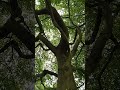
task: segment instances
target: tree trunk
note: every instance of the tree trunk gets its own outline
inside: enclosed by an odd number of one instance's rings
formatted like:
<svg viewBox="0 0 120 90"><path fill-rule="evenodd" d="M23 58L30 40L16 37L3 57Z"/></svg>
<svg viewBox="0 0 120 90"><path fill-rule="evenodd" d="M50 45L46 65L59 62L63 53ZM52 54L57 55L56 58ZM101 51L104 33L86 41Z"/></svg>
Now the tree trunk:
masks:
<svg viewBox="0 0 120 90"><path fill-rule="evenodd" d="M95 7L101 8L102 12L102 16L100 25L99 25L98 29L93 29L92 36L90 31L91 29L91 27L96 27L96 26L98 22L95 21L99 20L95 18L99 14L95 11L94 7L91 6L91 2L88 0L85 2L89 4L88 5L86 8L86 16L87 20L86 25L86 36L87 34L86 40L90 38L87 37L92 37L92 40L95 40L93 44L91 42L91 45L87 46L86 60L85 67L85 74L86 72L85 81L85 90L120 90L119 84L117 83L120 83L118 78L120 75L120 71L119 67L120 65L118 64L120 61L119 62L120 55L119 55L120 53L118 52L120 48L119 47L120 34L118 34L119 30L117 26L115 26L120 24L118 21L119 16L115 15L113 11L114 11L113 7L114 5L110 2L107 1L107 0L102 3L104 4L97 4L99 5ZM99 30L99 33L96 34L97 38L95 38L93 32L96 32L96 30ZM92 2L92 3L96 3L94 2ZM94 13L95 12L97 13Z"/></svg>
<svg viewBox="0 0 120 90"><path fill-rule="evenodd" d="M58 66L58 82L57 83L58 87L57 85L57 90L77 90L74 78L73 73L72 67L71 64L71 58L72 60L71 55L70 53L68 56L66 56L63 54L59 54L59 56L57 56Z"/></svg>
<svg viewBox="0 0 120 90"><path fill-rule="evenodd" d="M34 59L27 59L21 58L16 50L10 45L5 51L0 53L0 90L34 90L34 82L33 78L34 74ZM27 1L21 0L10 0L13 1L13 2L18 1L19 5L22 10L22 15L24 18L25 23L27 24L31 31L34 36L34 27L35 23L34 12L34 0ZM21 43L20 39L11 31L14 30L7 27L6 28L11 32L8 36L8 33L4 32L6 33L6 37L4 38L0 38L0 44L0 49L4 47L4 45L8 43L13 40L17 42L21 51L27 55L29 55L31 53L28 49L24 44L25 43ZM10 8L9 4L7 5L7 1L11 1L9 0L5 1L6 3L1 3L2 1L0 0L0 35L1 33L0 37L3 35L4 36L2 31L1 29L10 17ZM13 28L17 28L16 31L17 34L18 28L15 24L17 23L15 23ZM26 28L24 24L20 24ZM9 22L9 24L14 24L11 22ZM25 35L21 35L22 38ZM20 32L18 35L21 34ZM1 10L4 9L4 11ZM28 41L30 41L29 39ZM25 37L24 38L25 40Z"/></svg>

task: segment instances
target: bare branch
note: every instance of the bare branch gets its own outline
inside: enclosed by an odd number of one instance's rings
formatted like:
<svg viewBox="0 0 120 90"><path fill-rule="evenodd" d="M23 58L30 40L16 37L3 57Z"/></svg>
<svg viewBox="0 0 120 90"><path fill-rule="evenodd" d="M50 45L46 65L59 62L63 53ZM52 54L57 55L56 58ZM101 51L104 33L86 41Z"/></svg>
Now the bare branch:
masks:
<svg viewBox="0 0 120 90"><path fill-rule="evenodd" d="M98 79L100 90L102 90L101 79L102 75L107 67L111 61L114 53L118 46L117 44L116 46L114 46L109 56L108 60L104 66L103 67L99 74Z"/></svg>
<svg viewBox="0 0 120 90"><path fill-rule="evenodd" d="M77 30L75 30L75 34L74 39L72 43L68 43L71 45L73 45L75 43L77 36Z"/></svg>
<svg viewBox="0 0 120 90"><path fill-rule="evenodd" d="M85 83L81 82L83 83L81 85L77 87L77 89L82 87Z"/></svg>
<svg viewBox="0 0 120 90"><path fill-rule="evenodd" d="M52 76L58 77L58 74L57 74L53 72L48 70L44 70L41 74L37 74L36 77L36 81L38 78L42 79L45 75L49 74L50 75L54 75Z"/></svg>
<svg viewBox="0 0 120 90"><path fill-rule="evenodd" d="M44 30L42 26L41 21L39 19L38 15L36 13L35 16L37 23L39 26L40 33L44 34L45 36Z"/></svg>
<svg viewBox="0 0 120 90"><path fill-rule="evenodd" d="M55 55L56 52L56 50L55 45L54 47L50 41L47 40L49 39L47 39L42 35L39 33L37 37L35 38L35 42L39 40L40 40L52 51Z"/></svg>
<svg viewBox="0 0 120 90"><path fill-rule="evenodd" d="M45 49L43 45L41 44L43 43L39 43L35 48L38 48L36 47L41 46L43 50L48 51L51 49Z"/></svg>
<svg viewBox="0 0 120 90"><path fill-rule="evenodd" d="M70 0L68 0L68 6L67 4L68 8L68 12L69 16L68 16L70 21L73 25L77 27L76 23L75 25L71 18L70 7Z"/></svg>
<svg viewBox="0 0 120 90"><path fill-rule="evenodd" d="M81 48L78 53L75 59L76 63L76 67L78 62L77 61L77 60L83 49L85 45L83 43L83 47L82 45Z"/></svg>
<svg viewBox="0 0 120 90"><path fill-rule="evenodd" d="M0 53L4 52L9 46L12 46L17 52L21 58L30 59L35 57L35 55L34 54L28 55L24 55L21 51L17 43L18 42L16 42L12 40L13 41L11 41L4 46L4 47L0 49Z"/></svg>
<svg viewBox="0 0 120 90"><path fill-rule="evenodd" d="M64 39L67 43L68 41L68 39L69 35L67 27L66 27L64 22L63 21L61 17L55 8L51 6L51 4L50 0L45 0L47 10L48 9L49 10L52 21L55 27L59 28L58 29L61 33L62 39Z"/></svg>
<svg viewBox="0 0 120 90"><path fill-rule="evenodd" d="M69 43L70 45L73 45L75 42L78 34L77 29L75 29L75 36L74 36L74 39L72 43ZM83 24L78 26L77 28L79 27L80 28L86 24L84 23ZM76 27L75 28L76 28Z"/></svg>
<svg viewBox="0 0 120 90"><path fill-rule="evenodd" d="M4 4L9 6L9 3L5 1L1 0L0 0L0 4Z"/></svg>
<svg viewBox="0 0 120 90"><path fill-rule="evenodd" d="M72 58L74 56L80 43L82 39L82 34L80 28L78 27L77 29L78 35L74 45L72 51L71 50Z"/></svg>
<svg viewBox="0 0 120 90"><path fill-rule="evenodd" d="M35 14L37 15L41 15L46 14L44 15L49 15L49 12L47 8L44 8L40 10L35 10Z"/></svg>
<svg viewBox="0 0 120 90"><path fill-rule="evenodd" d="M95 69L96 69L98 64L99 64L100 61L102 56L102 52L105 46L108 39L110 39L112 32L113 28L112 30L113 25L113 21L112 12L110 6L108 2L107 1L104 5L104 11L105 23L105 27L103 31L101 31L100 35L95 42L95 44L94 44L89 56L86 58L86 76L88 76L92 73L94 73Z"/></svg>
<svg viewBox="0 0 120 90"><path fill-rule="evenodd" d="M92 35L90 39L91 40L86 40L85 43L86 45L90 45L91 44L95 41L97 34L98 33L101 22L102 14L102 10L99 6L98 8L97 15L96 19L95 24Z"/></svg>
<svg viewBox="0 0 120 90"><path fill-rule="evenodd" d="M35 36L25 28L25 27L14 20L8 19L8 21L3 25L8 29L6 30L10 30L10 32L12 32L18 39L22 41L22 43L24 43L27 48L33 53L35 52L35 45L34 47ZM17 31L16 32L16 30L17 30ZM24 36L23 37L23 35L24 35Z"/></svg>

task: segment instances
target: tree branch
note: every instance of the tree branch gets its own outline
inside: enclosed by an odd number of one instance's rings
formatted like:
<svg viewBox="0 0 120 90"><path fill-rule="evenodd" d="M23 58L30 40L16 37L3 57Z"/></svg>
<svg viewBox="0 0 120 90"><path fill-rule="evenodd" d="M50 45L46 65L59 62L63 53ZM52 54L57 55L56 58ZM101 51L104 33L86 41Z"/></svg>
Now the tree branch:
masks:
<svg viewBox="0 0 120 90"><path fill-rule="evenodd" d="M50 15L53 23L55 27L56 27L60 30L61 34L61 35L63 38L68 40L69 34L66 26L65 25L65 24L62 19L61 17L55 8L51 6L51 4L50 0L45 0L46 6L46 8L50 11Z"/></svg>
<svg viewBox="0 0 120 90"><path fill-rule="evenodd" d="M0 4L4 4L9 6L9 3L5 1L0 0Z"/></svg>
<svg viewBox="0 0 120 90"><path fill-rule="evenodd" d="M95 41L97 34L98 33L101 22L102 14L102 10L99 6L98 8L97 15L96 19L95 24L92 35L90 39L90 40L87 41L86 39L85 43L86 45L90 45L91 44Z"/></svg>
<svg viewBox="0 0 120 90"><path fill-rule="evenodd" d="M35 48L38 48L36 47L41 46L43 50L48 51L51 49L45 49L43 45L41 44L43 43L39 43Z"/></svg>
<svg viewBox="0 0 120 90"><path fill-rule="evenodd" d="M18 1L16 0L9 0L10 5L11 9L11 17L14 19L20 16L21 16L22 12L21 8L18 6Z"/></svg>
<svg viewBox="0 0 120 90"><path fill-rule="evenodd" d="M105 2L103 8L104 6L104 15L105 19L104 17L105 21L105 26L103 27L105 27L103 31L101 31L100 35L97 39L93 47L89 56L88 57L87 59L86 57L86 77L87 75L86 79L88 79L87 76L88 78L91 73L95 73L94 72L97 67L97 66L99 63L101 59L101 55L107 40L110 39L112 32L113 25L113 21L112 12L110 6L108 2Z"/></svg>
<svg viewBox="0 0 120 90"><path fill-rule="evenodd" d="M41 10L35 12L39 15L46 14L51 16L52 22L55 27L59 30L61 34L61 38L60 42L57 47L57 49L61 50L62 47L63 52L66 53L70 51L69 46L69 42L68 38L69 40L69 35L67 27L66 27L64 22L63 21L61 17L55 8L51 6L51 4L50 0L45 0L46 6L47 7Z"/></svg>
<svg viewBox="0 0 120 90"><path fill-rule="evenodd" d="M75 54L80 43L82 39L82 34L80 28L78 26L77 30L78 34L77 39L75 42L75 43L71 52L73 58Z"/></svg>
<svg viewBox="0 0 120 90"><path fill-rule="evenodd" d="M70 7L70 0L68 0L68 6L67 4L68 10L68 12L69 16L68 16L71 23L73 25L76 27L77 27L77 24L76 26L71 18Z"/></svg>
<svg viewBox="0 0 120 90"><path fill-rule="evenodd" d="M72 43L68 43L71 45L73 45L75 42L78 34L77 29L74 28L79 28L80 28L86 24L84 23L81 25L76 26L73 28L71 27L73 29L75 29L75 34L74 39ZM69 27L68 26L68 28L69 28Z"/></svg>
<svg viewBox="0 0 120 90"><path fill-rule="evenodd" d="M110 54L107 62L103 67L99 74L98 79L100 90L102 90L102 89L101 80L100 82L102 75L109 64L111 62L112 58L113 55L118 46L117 44L116 46L114 46Z"/></svg>
<svg viewBox="0 0 120 90"><path fill-rule="evenodd" d="M40 33L45 35L44 30L42 26L41 21L40 21L38 16L35 12L35 16L38 26L39 24Z"/></svg>
<svg viewBox="0 0 120 90"><path fill-rule="evenodd" d="M30 33L32 32L30 32L23 26L14 20L8 19L7 24L6 22L5 27L13 33L18 39L22 41L22 43L24 43L27 48L34 54L35 52L35 46L34 41L35 43L35 38L33 34Z"/></svg>
<svg viewBox="0 0 120 90"><path fill-rule="evenodd" d="M50 41L47 40L49 39L47 39L42 35L39 33L37 37L35 38L35 42L38 42L36 41L41 40L53 53L56 54L56 50L55 45L54 47Z"/></svg>
<svg viewBox="0 0 120 90"><path fill-rule="evenodd" d="M50 15L50 13L47 8L44 8L40 10L35 10L35 14L37 15L41 15L45 14L46 15Z"/></svg>
<svg viewBox="0 0 120 90"><path fill-rule="evenodd" d="M13 41L11 41L4 46L4 47L0 49L0 53L4 52L9 46L12 46L17 52L21 58L30 59L35 57L35 55L34 54L28 55L24 55L21 51L17 43L18 42L16 42L12 40Z"/></svg>
<svg viewBox="0 0 120 90"><path fill-rule="evenodd" d="M54 75L52 76L58 77L58 74L57 74L53 72L48 70L44 70L41 74L37 74L36 77L36 81L38 78L42 79L45 75L49 74L50 75Z"/></svg>

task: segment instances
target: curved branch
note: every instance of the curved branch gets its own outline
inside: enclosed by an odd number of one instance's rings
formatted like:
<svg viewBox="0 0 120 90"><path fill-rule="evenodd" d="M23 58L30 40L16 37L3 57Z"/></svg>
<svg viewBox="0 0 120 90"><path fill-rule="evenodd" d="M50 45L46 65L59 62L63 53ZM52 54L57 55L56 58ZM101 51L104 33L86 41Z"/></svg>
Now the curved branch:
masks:
<svg viewBox="0 0 120 90"><path fill-rule="evenodd" d="M99 63L101 59L101 55L105 45L108 39L110 39L112 32L113 25L113 21L112 12L110 6L108 2L107 1L104 5L104 11L105 23L105 27L103 31L101 31L100 35L95 42L94 46L93 47L89 56L88 57L87 59L86 57L86 76L88 76L92 73L94 72L97 67L97 66ZM86 78L87 80L87 77Z"/></svg>
<svg viewBox="0 0 120 90"><path fill-rule="evenodd" d="M70 7L70 0L68 0L68 6L67 4L68 10L68 12L69 16L68 16L70 21L72 24L73 25L76 27L78 26L76 25L75 24L71 18Z"/></svg>
<svg viewBox="0 0 120 90"><path fill-rule="evenodd" d="M101 80L100 82L102 75L109 64L111 62L112 58L113 55L118 46L117 44L116 46L114 46L110 54L107 62L103 67L99 74L98 79L100 90L102 90L102 89Z"/></svg>
<svg viewBox="0 0 120 90"><path fill-rule="evenodd" d="M98 8L97 15L95 24L92 35L90 39L90 40L87 41L86 39L85 43L86 45L90 45L91 44L95 41L97 34L98 33L101 22L102 14L102 10L99 6Z"/></svg>
<svg viewBox="0 0 120 90"><path fill-rule="evenodd" d="M66 38L66 40L69 36L67 28L65 25L65 24L62 19L61 17L55 8L51 6L51 4L50 0L45 0L46 6L46 7L48 10L51 17L53 23L55 27L57 27L60 31L63 36L64 34L64 38Z"/></svg>
<svg viewBox="0 0 120 90"><path fill-rule="evenodd" d="M75 42L78 34L76 29L75 28L75 33L73 42L68 44L73 45Z"/></svg>
<svg viewBox="0 0 120 90"><path fill-rule="evenodd" d="M0 4L4 4L8 6L9 6L9 3L5 1L1 0L0 0Z"/></svg>
<svg viewBox="0 0 120 90"><path fill-rule="evenodd" d="M40 33L44 34L45 36L44 30L42 26L41 21L40 21L38 16L35 12L35 16L38 26L39 24Z"/></svg>
<svg viewBox="0 0 120 90"><path fill-rule="evenodd" d="M49 10L52 21L55 27L58 28L59 32L60 30L61 36L60 43L58 44L57 49L62 50L62 51L65 55L69 55L68 54L66 54L70 52L69 43L69 33L67 28L61 17L55 8L51 6L51 4L50 0L45 0L47 10L48 9Z"/></svg>
<svg viewBox="0 0 120 90"><path fill-rule="evenodd" d="M37 37L35 38L35 42L39 40L41 40L53 53L56 54L56 50L55 45L54 47L50 41L47 40L49 39L47 39L42 35L39 33Z"/></svg>
<svg viewBox="0 0 120 90"><path fill-rule="evenodd" d="M18 45L18 43L12 40L13 41L11 41L4 46L4 47L0 49L0 53L4 52L9 46L12 46L17 52L21 58L30 59L35 57L35 55L34 54L28 55L24 55L21 51Z"/></svg>
<svg viewBox="0 0 120 90"><path fill-rule="evenodd" d="M45 49L43 45L41 44L43 43L39 43L35 48L38 48L36 47L41 46L43 50L48 51L51 49Z"/></svg>
<svg viewBox="0 0 120 90"><path fill-rule="evenodd" d="M42 79L45 75L49 74L50 75L54 75L52 76L58 77L58 74L57 74L53 72L48 70L44 70L41 74L37 74L36 76L36 80L38 78Z"/></svg>
<svg viewBox="0 0 120 90"><path fill-rule="evenodd" d="M74 45L73 48L71 52L72 57L74 57L75 54L80 43L82 39L82 34L80 28L78 27L77 29L78 35Z"/></svg>
<svg viewBox="0 0 120 90"><path fill-rule="evenodd" d="M11 17L14 19L17 17L21 16L22 12L21 8L18 6L18 1L16 0L8 0L10 4L11 10Z"/></svg>
<svg viewBox="0 0 120 90"><path fill-rule="evenodd" d="M44 15L49 15L49 12L47 8L44 8L40 10L35 10L35 14L37 15L41 15L46 14Z"/></svg>
<svg viewBox="0 0 120 90"><path fill-rule="evenodd" d="M35 46L34 41L35 43L35 38L33 34L30 33L32 32L30 32L23 26L14 20L8 19L7 23L5 24L5 28L6 27L8 31L12 32L18 39L22 41L22 43L24 43L27 48L34 54L35 52Z"/></svg>

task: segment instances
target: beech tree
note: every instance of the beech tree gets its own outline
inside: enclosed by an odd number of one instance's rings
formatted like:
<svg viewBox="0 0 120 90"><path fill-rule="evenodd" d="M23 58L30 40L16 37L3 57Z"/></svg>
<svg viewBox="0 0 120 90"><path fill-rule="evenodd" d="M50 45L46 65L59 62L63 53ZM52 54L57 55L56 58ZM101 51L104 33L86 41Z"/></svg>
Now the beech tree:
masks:
<svg viewBox="0 0 120 90"><path fill-rule="evenodd" d="M55 0L51 3L51 1L50 0L46 0L44 1L40 0L40 5L39 3L37 10L35 7L34 1L29 1L10 0L6 1L0 0L2 7L1 5L2 10L6 10L2 12L7 12L6 18L1 21L5 21L1 23L0 30L0 42L6 42L3 44L1 44L0 53L1 59L2 65L1 63L2 68L0 68L2 70L2 74L0 76L2 89L10 89L14 90L25 89L33 89L30 87L31 83L33 87L34 82L40 79L42 83L41 79L47 74L53 75L58 78L57 83L57 89L60 90L76 90L85 84L83 82L82 85L78 85L81 83L74 79L76 79L76 71L80 74L81 72L81 80L83 80L84 68L83 70L84 64L83 67L76 67L79 66L80 62L84 62L83 53L82 48L83 50L84 44L84 24L85 26L84 17L84 1L75 0L73 1L65 0L61 1ZM35 49L38 50L39 45L41 48L43 53L45 54L42 50L49 52L50 50L55 57L56 57L57 63L58 68L57 73L47 70L43 70L43 72L41 73L37 73L34 77L34 67L34 58L36 59L39 57L36 57L42 53L37 52L35 58ZM55 32L52 33L54 34L55 33L59 39L58 38L55 45L46 34L48 31L46 27L42 21L40 16L42 16L46 19L45 15L49 19L48 22L51 21L53 26L55 30L59 30ZM63 4L63 10L58 10L61 12L67 15L65 16L66 15L61 16L56 7L59 4ZM81 60L79 56L81 52L82 51L82 57L81 57L83 60ZM5 63L9 61L10 60L9 64L5 65L5 67L3 63ZM30 20L26 21L26 15ZM55 6L53 2L57 3L59 3ZM8 66L12 64L12 68ZM26 11L30 11L29 12L25 14ZM36 33L34 36L34 29ZM6 76L3 75L7 72ZM8 74L10 70L10 74L8 76ZM78 58L80 59L78 63ZM16 68L16 67L20 67L21 68ZM6 81L10 81L11 82L6 82ZM36 19L36 23L35 25L35 21ZM26 3L29 2L29 4ZM74 4L74 9L73 7ZM33 28L36 27L35 29ZM8 78L11 77L13 78ZM26 84L28 85L27 87Z"/></svg>
<svg viewBox="0 0 120 90"><path fill-rule="evenodd" d="M88 90L118 90L118 88L120 88L118 84L119 81L115 78L118 77L119 77L120 73L119 72L119 67L117 63L119 62L119 54L120 54L118 50L120 49L119 46L120 46L119 41L120 34L116 33L119 32L119 25L118 27L119 19L119 13L120 9L119 7L120 3L116 0L101 0L103 1L98 0L92 1L86 0L86 39L85 44L87 45L86 50L87 50L85 68L85 81L86 85L85 89ZM114 73L115 69L117 71ZM114 81L115 80L117 81Z"/></svg>
<svg viewBox="0 0 120 90"><path fill-rule="evenodd" d="M5 90L23 90L27 88L29 90L34 88L33 75L34 77L34 63L35 51L34 46L35 48L34 40L35 42L34 29L34 20L35 22L34 15L34 1L32 0L32 3L29 1L9 0L0 0L0 89Z"/></svg>
<svg viewBox="0 0 120 90"><path fill-rule="evenodd" d="M44 4L43 5L43 7L39 9L39 8L35 10L36 19L39 27L39 34L37 34L35 39L36 45L36 47L40 46L41 48L47 52L50 50L56 58L57 60L58 69L58 73L55 73L51 71L47 70L42 70L44 71L40 74L36 74L37 78L42 78L47 74L53 75L57 77L58 78L57 83L57 90L77 90L77 87L73 73L73 72L75 69L73 65L72 64L72 60L75 56L79 45L81 44L84 45L84 43L82 41L83 34L84 28L84 22L80 22L80 18L77 23L77 24L71 19L70 8L70 1L68 0L69 1L64 0L66 1L64 2L67 3L68 9L68 16L67 16L72 24L73 25L69 28L74 28L74 32L76 33L74 36L73 42L71 44L70 35L70 31L68 27L63 20L63 19L58 12L56 8L57 7L54 7L50 0L46 0L44 1L40 1L40 5ZM49 31L44 29L45 25L43 26L40 20L41 20L40 16L48 16L48 19L50 16L50 20L51 20L54 27L53 30L55 27L59 31L60 37L59 37L60 39L57 45L54 45L54 43L50 41L51 40L47 38L46 31ZM60 2L63 3L64 1L59 1L58 3L60 4ZM82 13L77 13L82 15L83 11ZM56 31L53 31L53 35L55 32ZM71 4L73 3L72 1Z"/></svg>

